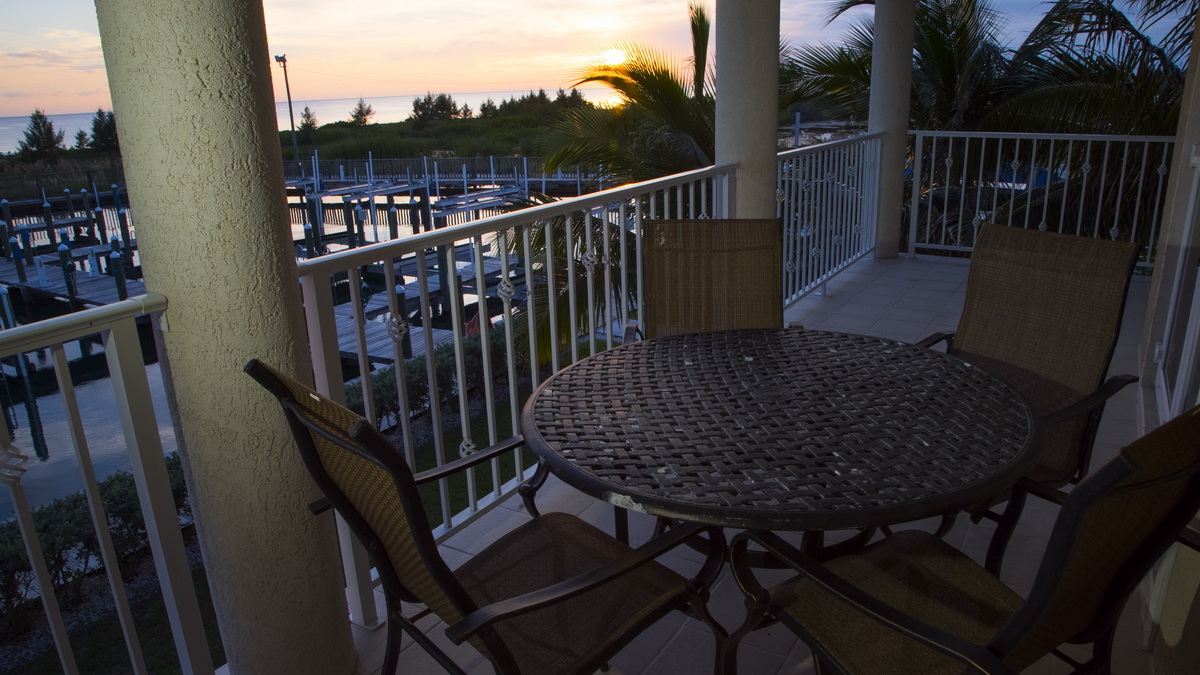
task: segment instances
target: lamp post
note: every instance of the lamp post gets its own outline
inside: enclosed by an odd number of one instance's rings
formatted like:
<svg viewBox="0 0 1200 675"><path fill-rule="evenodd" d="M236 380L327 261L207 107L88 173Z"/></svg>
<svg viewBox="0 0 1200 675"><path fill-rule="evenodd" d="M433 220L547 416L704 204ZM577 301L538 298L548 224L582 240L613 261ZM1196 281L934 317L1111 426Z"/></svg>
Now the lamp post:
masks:
<svg viewBox="0 0 1200 675"><path fill-rule="evenodd" d="M294 116L286 65L287 63L286 55L275 55L274 60L281 65L284 74L285 84L285 90L287 95L293 150L293 159L299 162L298 144L294 120Z"/></svg>

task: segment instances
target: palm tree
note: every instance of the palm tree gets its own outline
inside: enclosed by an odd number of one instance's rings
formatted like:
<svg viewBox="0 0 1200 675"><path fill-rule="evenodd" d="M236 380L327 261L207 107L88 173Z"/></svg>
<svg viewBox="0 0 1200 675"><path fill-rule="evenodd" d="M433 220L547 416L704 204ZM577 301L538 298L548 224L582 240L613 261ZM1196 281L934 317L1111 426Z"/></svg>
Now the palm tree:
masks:
<svg viewBox="0 0 1200 675"><path fill-rule="evenodd" d="M1004 98L1009 86L1008 65L1000 39L1004 25L1001 16L984 0L922 0L917 5L914 41L914 65L911 98L911 119L918 129L973 129L984 125L996 103ZM869 102L873 21L862 17L852 24L842 43L800 47L792 51L781 74L782 105L804 102L815 104L826 116L837 119L865 120L869 112ZM836 0L827 16L831 22L855 6L874 3L870 0Z"/></svg>
<svg viewBox="0 0 1200 675"><path fill-rule="evenodd" d="M699 0L692 0L688 5L691 28L693 52L686 69L675 67L668 56L653 48L637 44L621 44L616 47L627 56L621 63L613 64L598 60L585 68L572 86L599 82L612 89L619 101L613 108L575 109L570 111L543 136L542 147L547 159L547 170L574 164L599 164L619 180L642 180L710 165L713 160L715 144L714 119L715 104L707 64L710 19Z"/></svg>
<svg viewBox="0 0 1200 675"><path fill-rule="evenodd" d="M1196 12L1197 0L1138 0L1131 3L1136 18L1131 18L1107 0L1058 0L1012 56L1013 71L1019 73L1022 85L997 113L997 117L1030 131L1132 134L1174 134L1184 83L1184 68L1190 53L1191 30ZM1172 18L1177 19L1158 42L1149 35L1154 26Z"/></svg>

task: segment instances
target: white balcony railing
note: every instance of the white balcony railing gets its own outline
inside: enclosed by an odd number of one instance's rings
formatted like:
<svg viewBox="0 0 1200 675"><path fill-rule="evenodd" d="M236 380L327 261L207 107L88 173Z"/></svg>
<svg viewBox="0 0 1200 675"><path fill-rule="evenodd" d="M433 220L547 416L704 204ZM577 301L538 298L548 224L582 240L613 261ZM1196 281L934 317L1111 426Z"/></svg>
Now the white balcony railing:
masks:
<svg viewBox="0 0 1200 675"><path fill-rule="evenodd" d="M883 134L869 134L780 153L778 161L778 214L784 226L784 304L793 302L821 286L839 272L874 249L878 206L879 163Z"/></svg>
<svg viewBox="0 0 1200 675"><path fill-rule="evenodd" d="M549 374L591 353L615 345L625 324L640 315L640 227L644 218L722 217L727 213L732 167L716 167L609 190L304 261L299 265L316 385L324 393L355 408L380 428L391 432L410 463L420 469L438 465L515 435L522 401ZM464 484L441 483L426 503L440 539L473 520L514 490L531 470L531 460L517 451L511 459L470 471ZM353 618L366 626L376 623L365 556L340 524Z"/></svg>
<svg viewBox="0 0 1200 675"><path fill-rule="evenodd" d="M987 222L1087 236L1141 242L1143 249L1138 266L1151 267L1156 259L1158 229L1168 182L1174 138L1151 136L1068 135L914 131L914 152L909 181L910 199L906 236L909 252L970 251L979 225Z"/></svg>
<svg viewBox="0 0 1200 675"><path fill-rule="evenodd" d="M82 477L83 488L100 549L99 557L106 573L129 656L133 673L147 673L129 605L114 543L110 533L89 449L89 432L76 397L76 383L68 366L66 345L99 334L107 363L117 415L119 419L146 530L181 667L184 673L213 673L213 667L182 539L179 517L169 483L162 441L154 411L136 321L139 316L157 314L166 308L166 299L159 294L148 295L0 332L0 359L24 359L28 352L47 351L57 379L64 419L56 422L66 426ZM0 480L8 489L31 569L29 587L41 600L64 673L79 672L59 607L22 481L27 462L26 449L14 447L9 432L0 436Z"/></svg>

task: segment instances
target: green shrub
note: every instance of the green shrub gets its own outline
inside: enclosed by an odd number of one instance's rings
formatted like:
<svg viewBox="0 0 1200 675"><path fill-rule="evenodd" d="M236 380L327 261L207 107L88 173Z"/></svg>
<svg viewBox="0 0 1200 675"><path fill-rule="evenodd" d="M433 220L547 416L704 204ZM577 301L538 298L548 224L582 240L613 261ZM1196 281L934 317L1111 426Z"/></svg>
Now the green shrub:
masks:
<svg viewBox="0 0 1200 675"><path fill-rule="evenodd" d="M92 567L95 536L87 502L82 492L76 492L54 501L33 511L33 519L51 581L56 588L66 592L68 598L74 597L83 579Z"/></svg>
<svg viewBox="0 0 1200 675"><path fill-rule="evenodd" d="M68 599L76 593L84 577L102 565L98 540L92 525L90 510L83 492L76 492L34 509L31 514L53 586ZM132 562L145 553L148 541L134 479L129 471L118 471L97 484L107 518L110 535L122 569L127 572L133 568ZM33 596L33 575L16 520L0 523L0 627L10 628L7 618ZM164 457L177 512L182 522L191 523L191 517L181 461L176 452Z"/></svg>
<svg viewBox="0 0 1200 675"><path fill-rule="evenodd" d="M24 601L33 581L33 574L26 555L25 547L15 520L0 523L0 617L4 617L12 610ZM4 623L0 620L0 627L4 627Z"/></svg>
<svg viewBox="0 0 1200 675"><path fill-rule="evenodd" d="M371 374L374 408L381 427L387 428L386 420L401 413L394 367L385 365ZM430 392L425 356L419 356L404 361L410 415L422 412L429 407ZM444 403L457 394L457 368L453 344L444 344L434 350L434 363L439 403ZM484 378L481 338L476 334L463 339L465 390L470 391L482 386ZM503 331L491 330L489 338L493 377L502 378L507 372L504 359L506 354ZM357 381L346 384L346 406L361 416L365 411L361 384Z"/></svg>

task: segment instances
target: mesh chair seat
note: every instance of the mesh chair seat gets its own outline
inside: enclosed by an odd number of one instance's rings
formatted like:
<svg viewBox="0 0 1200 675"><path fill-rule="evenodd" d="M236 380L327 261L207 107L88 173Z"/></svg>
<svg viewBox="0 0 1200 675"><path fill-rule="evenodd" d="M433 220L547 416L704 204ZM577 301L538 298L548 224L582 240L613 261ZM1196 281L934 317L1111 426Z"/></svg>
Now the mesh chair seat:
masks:
<svg viewBox="0 0 1200 675"><path fill-rule="evenodd" d="M1034 419L1040 420L1064 407L1066 403L1080 400L1090 393L1004 361L975 354L960 354L956 355L1012 386L1026 402ZM1053 485L1061 485L1070 481L1078 472L1081 459L1081 445L1088 432L1089 415L1081 415L1052 425L1041 425L1038 438L1038 462L1025 476L1032 481Z"/></svg>
<svg viewBox="0 0 1200 675"><path fill-rule="evenodd" d="M1025 600L968 557L931 534L919 531L904 531L869 546L856 555L840 557L826 564L826 568L865 592L910 616L976 644L987 644ZM848 672L926 675L958 675L963 672L963 663L876 622L864 621L862 614L806 578L770 589L772 605L784 607L793 622L828 651Z"/></svg>
<svg viewBox="0 0 1200 675"><path fill-rule="evenodd" d="M629 574L563 602L497 623L495 628L515 658L522 673L568 673L579 664L591 663L638 634L641 628L677 608L687 591L685 578L652 560ZM510 532L454 571L470 597L480 606L535 591L552 582L574 577L629 552L631 548L572 515L548 512Z"/></svg>

